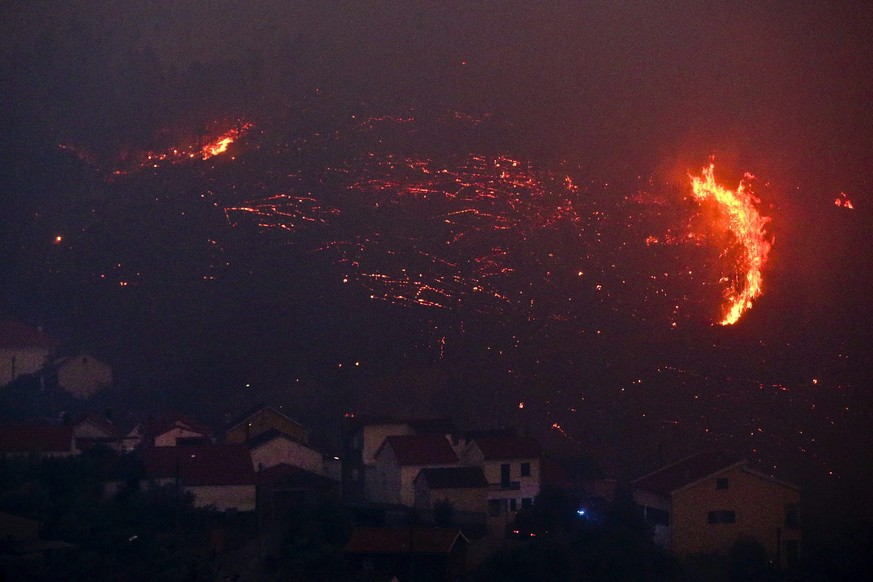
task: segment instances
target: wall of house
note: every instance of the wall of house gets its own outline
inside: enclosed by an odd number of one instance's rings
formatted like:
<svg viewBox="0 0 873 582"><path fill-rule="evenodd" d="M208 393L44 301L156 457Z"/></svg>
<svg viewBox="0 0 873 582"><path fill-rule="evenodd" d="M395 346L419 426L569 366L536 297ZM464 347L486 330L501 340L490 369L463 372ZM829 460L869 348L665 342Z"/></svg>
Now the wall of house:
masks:
<svg viewBox="0 0 873 582"><path fill-rule="evenodd" d="M199 507L206 507L211 506L218 510L236 509L238 511L253 511L256 507L256 485L223 485L221 486L199 486L185 487L186 490L194 494L194 506Z"/></svg>
<svg viewBox="0 0 873 582"><path fill-rule="evenodd" d="M32 374L37 372L43 368L52 350L44 348L6 348L0 349L0 386L4 385L23 375Z"/></svg>
<svg viewBox="0 0 873 582"><path fill-rule="evenodd" d="M205 436L200 433L179 427L176 427L160 435L156 435L155 439L154 446L176 446L177 439L182 438L199 438Z"/></svg>
<svg viewBox="0 0 873 582"><path fill-rule="evenodd" d="M672 547L672 506L671 497L644 490L635 490L633 493L634 502L641 507L646 515L646 519L653 529L653 541L660 546L669 549ZM659 523L655 523L654 515L649 513L651 509L663 511L668 515L667 524Z"/></svg>
<svg viewBox="0 0 873 582"><path fill-rule="evenodd" d="M742 537L750 537L762 543L772 559L780 558L784 564L786 542L790 540L800 541L800 530L786 527L786 507L790 504L799 504L800 494L798 490L760 475L736 467L674 493L672 500L672 549L679 554L698 552L725 554L736 540ZM708 523L708 514L712 511L734 511L735 523ZM717 478L726 478L728 486L724 488L717 488Z"/></svg>
<svg viewBox="0 0 873 582"><path fill-rule="evenodd" d="M87 355L80 355L65 362L58 368L58 386L79 398L88 398L100 390L112 385L112 371L110 367Z"/></svg>
<svg viewBox="0 0 873 582"><path fill-rule="evenodd" d="M277 437L250 450L254 467L257 471L261 465L267 468L283 463L298 467L317 474L324 474L324 466L322 454L300 443L286 438Z"/></svg>
<svg viewBox="0 0 873 582"><path fill-rule="evenodd" d="M366 499L369 501L385 503L400 503L401 473L396 456L390 446L386 446L380 452L375 464L365 472L366 486Z"/></svg>
<svg viewBox="0 0 873 582"><path fill-rule="evenodd" d="M485 513L487 509L487 503L486 498L487 488L431 489L420 479L415 482L415 506L424 509L432 509L436 501L447 500L456 512L466 512Z"/></svg>

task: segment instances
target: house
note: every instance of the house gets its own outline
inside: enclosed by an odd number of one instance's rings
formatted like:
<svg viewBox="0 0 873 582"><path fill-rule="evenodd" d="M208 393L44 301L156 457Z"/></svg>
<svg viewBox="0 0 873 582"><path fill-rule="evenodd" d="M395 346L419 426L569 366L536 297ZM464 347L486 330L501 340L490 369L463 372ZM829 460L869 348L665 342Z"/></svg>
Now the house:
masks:
<svg viewBox="0 0 873 582"><path fill-rule="evenodd" d="M266 525L280 527L287 525L287 520L290 510L295 507L314 506L323 500L338 500L340 495L339 482L322 475L283 463L259 470L258 478L260 491L259 511Z"/></svg>
<svg viewBox="0 0 873 582"><path fill-rule="evenodd" d="M420 470L413 483L414 493L414 506L419 509L432 510L437 502L448 501L454 511L485 514L487 505L488 482L481 467L450 467L448 468L426 468Z"/></svg>
<svg viewBox="0 0 873 582"><path fill-rule="evenodd" d="M278 431L302 443L307 443L309 435L305 427L282 412L279 407L263 404L259 404L228 423L224 431L224 442L231 443L245 443L265 432L272 430Z"/></svg>
<svg viewBox="0 0 873 582"><path fill-rule="evenodd" d="M439 434L451 440L456 432L455 424L448 418L399 419L389 416L376 417L372 416L360 416L350 413L346 413L346 432L342 457L342 469L343 495L346 500L359 501L370 497L367 490L368 476L372 482L372 473L375 469L376 462L375 455L388 436Z"/></svg>
<svg viewBox="0 0 873 582"><path fill-rule="evenodd" d="M458 528L401 528L355 527L345 549L345 557L353 569L391 573L400 581L439 582L453 582L462 580L465 572L467 546L469 542Z"/></svg>
<svg viewBox="0 0 873 582"><path fill-rule="evenodd" d="M125 439L120 428L105 417L90 414L83 417L73 424L73 433L75 438L76 446L79 451L86 451L97 445L103 445L117 452L125 452L131 449L125 446Z"/></svg>
<svg viewBox="0 0 873 582"><path fill-rule="evenodd" d="M79 453L75 445L75 440L72 427L68 426L6 425L8 426L0 426L0 456L4 455L13 456L62 457L74 456Z"/></svg>
<svg viewBox="0 0 873 582"><path fill-rule="evenodd" d="M723 452L704 452L686 458L640 478L632 482L634 501L643 508L647 520L654 528L655 542L681 555L700 552L705 553L727 554L732 544L742 538L751 538L763 544L772 560L783 567L794 566L799 558L801 538L799 526L800 488L749 468L748 462Z"/></svg>
<svg viewBox="0 0 873 582"><path fill-rule="evenodd" d="M142 453L143 465L148 482L159 485L174 485L194 495L194 505L198 507L213 507L219 510L252 511L256 506L256 489L257 479L247 447L238 444L214 445L158 446L144 449Z"/></svg>
<svg viewBox="0 0 873 582"><path fill-rule="evenodd" d="M411 508L414 503L414 492L413 483L415 478L422 469L456 466L458 460L448 440L441 434L388 436L375 454L376 462L373 472L367 474L369 479L367 483L368 501L384 503L399 503Z"/></svg>
<svg viewBox="0 0 873 582"><path fill-rule="evenodd" d="M57 380L57 386L61 389L80 399L87 399L98 392L111 386L113 381L113 375L112 368L87 353L79 353L79 354L56 359L48 365L48 370Z"/></svg>
<svg viewBox="0 0 873 582"><path fill-rule="evenodd" d="M262 467L266 469L280 464L284 464L300 468L319 475L324 475L324 459L322 453L311 448L294 438L274 428L261 433L246 443L250 451L252 461L256 470Z"/></svg>
<svg viewBox="0 0 873 582"><path fill-rule="evenodd" d="M201 422L177 412L173 412L166 415L139 423L130 430L126 436L129 441L145 447L168 447L184 445L200 445L212 443L212 430Z"/></svg>
<svg viewBox="0 0 873 582"><path fill-rule="evenodd" d="M492 435L473 438L461 456L461 464L465 466L476 466L481 467L489 484L488 499L488 517L498 519L507 523L512 520L519 509L531 506L541 487L541 464L542 450L539 444L533 438L508 434L510 435Z"/></svg>
<svg viewBox="0 0 873 582"><path fill-rule="evenodd" d="M43 369L50 357L61 344L58 340L38 329L17 321L0 321L0 386L3 386L24 375L34 374Z"/></svg>

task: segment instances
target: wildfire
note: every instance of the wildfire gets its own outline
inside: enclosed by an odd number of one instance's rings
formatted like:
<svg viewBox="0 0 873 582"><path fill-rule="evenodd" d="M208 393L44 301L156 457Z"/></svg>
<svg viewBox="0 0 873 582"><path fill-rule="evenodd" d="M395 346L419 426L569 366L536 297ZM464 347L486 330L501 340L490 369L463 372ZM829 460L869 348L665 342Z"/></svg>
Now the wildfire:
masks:
<svg viewBox="0 0 873 582"><path fill-rule="evenodd" d="M770 219L760 215L755 206L758 200L748 189L745 182L741 182L735 191L723 187L716 183L714 176L714 164L712 163L704 169L701 177L691 176L694 198L701 202L710 199L715 201L720 211L728 218L728 228L742 245L745 251L737 266L737 271L745 275L738 281L734 281L724 293L728 303L720 325L730 325L738 321L744 312L751 308L753 300L762 294L763 271L772 245L765 232L765 227Z"/></svg>
<svg viewBox="0 0 873 582"><path fill-rule="evenodd" d="M834 200L834 205L838 207L849 209L854 209L852 202L844 192L841 192L839 196Z"/></svg>

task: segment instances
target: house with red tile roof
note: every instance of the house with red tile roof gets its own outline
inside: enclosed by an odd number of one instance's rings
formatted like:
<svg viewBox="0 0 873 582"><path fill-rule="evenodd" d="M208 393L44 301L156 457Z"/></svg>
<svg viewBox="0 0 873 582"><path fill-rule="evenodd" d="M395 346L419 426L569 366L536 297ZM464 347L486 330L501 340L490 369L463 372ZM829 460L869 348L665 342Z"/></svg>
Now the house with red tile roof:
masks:
<svg viewBox="0 0 873 582"><path fill-rule="evenodd" d="M219 445L201 445L158 447L145 448L142 452L143 465L148 482L159 485L174 485L194 495L194 504L198 507L213 507L219 510L235 509L241 511L255 510L257 478L247 446L237 444Z"/></svg>
<svg viewBox="0 0 873 582"><path fill-rule="evenodd" d="M420 470L426 468L450 467L457 465L458 459L447 438L439 434L388 436L375 454L376 461L375 470L368 474L369 480L367 484L368 501L387 503L398 503L411 507L414 503L414 494L413 483Z"/></svg>
<svg viewBox="0 0 873 582"><path fill-rule="evenodd" d="M360 501L370 497L366 489L376 465L375 455L388 436L435 434L443 436L451 441L458 430L449 418L397 418L390 416L370 416L347 413L342 459L342 478L344 499L351 501Z"/></svg>
<svg viewBox="0 0 873 582"><path fill-rule="evenodd" d="M183 445L200 445L212 443L212 429L203 423L178 412L171 412L156 418L151 418L144 422L139 423L130 430L126 436L133 441L139 441L139 446L148 447L169 447Z"/></svg>
<svg viewBox="0 0 873 582"><path fill-rule="evenodd" d="M0 386L3 386L24 375L34 374L42 370L61 344L60 341L39 329L17 321L8 320L0 322Z"/></svg>
<svg viewBox="0 0 873 582"><path fill-rule="evenodd" d="M77 455L79 451L76 447L72 426L10 425L0 426L0 456L4 455L13 456L64 457Z"/></svg>
<svg viewBox="0 0 873 582"><path fill-rule="evenodd" d="M105 446L119 453L129 452L135 448L136 440L126 436L120 427L106 417L89 413L73 423L73 429L77 450L86 451L97 445Z"/></svg>
<svg viewBox="0 0 873 582"><path fill-rule="evenodd" d="M345 549L345 557L353 569L392 573L400 580L425 580L437 582L455 582L464 578L467 548L469 541L458 528L399 528L355 527Z"/></svg>
<svg viewBox="0 0 873 582"><path fill-rule="evenodd" d="M800 553L801 534L799 526L800 488L753 469L747 461L724 452L714 451L693 455L640 478L632 482L634 500L642 508L647 520L654 528L655 542L679 554L702 553L727 554L733 543L740 539L751 538L763 544L772 560L784 567L796 564Z"/></svg>
<svg viewBox="0 0 873 582"><path fill-rule="evenodd" d="M504 435L487 435L473 438L461 456L461 465L481 467L489 484L488 499L488 509L489 517L504 523L511 522L520 508L531 506L541 487L541 469L542 449L538 442L530 437L506 434Z"/></svg>

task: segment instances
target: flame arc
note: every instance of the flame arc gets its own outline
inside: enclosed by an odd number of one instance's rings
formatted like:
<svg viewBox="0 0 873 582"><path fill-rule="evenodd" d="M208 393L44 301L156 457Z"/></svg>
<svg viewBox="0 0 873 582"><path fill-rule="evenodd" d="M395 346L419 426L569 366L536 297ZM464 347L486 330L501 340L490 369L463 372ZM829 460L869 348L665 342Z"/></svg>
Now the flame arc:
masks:
<svg viewBox="0 0 873 582"><path fill-rule="evenodd" d="M720 325L730 325L736 323L745 312L752 307L753 300L763 293L763 273L772 245L772 239L766 234L765 229L771 218L760 215L755 205L759 201L749 190L744 179L735 191L725 188L717 183L714 176L714 162L707 167L703 168L701 176L690 176L694 198L700 202L711 199L716 203L721 213L726 216L729 230L743 246L744 252L738 261L737 270L744 273L742 284L738 281L733 282L725 292L727 303ZM746 178L752 178L747 173Z"/></svg>

